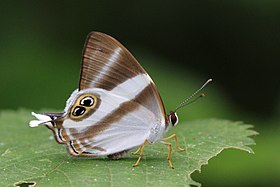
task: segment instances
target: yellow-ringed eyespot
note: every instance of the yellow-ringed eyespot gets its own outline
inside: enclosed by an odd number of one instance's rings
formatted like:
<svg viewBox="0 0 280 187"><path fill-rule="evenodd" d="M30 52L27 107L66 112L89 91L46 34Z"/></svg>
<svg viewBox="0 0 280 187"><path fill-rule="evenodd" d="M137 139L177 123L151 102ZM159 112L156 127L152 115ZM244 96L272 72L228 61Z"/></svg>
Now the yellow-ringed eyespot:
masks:
<svg viewBox="0 0 280 187"><path fill-rule="evenodd" d="M73 105L71 109L70 117L73 119L79 119L86 115L89 111L95 108L98 102L97 96L93 95L94 94L90 94L86 93L88 94L84 94L78 97L76 101Z"/></svg>

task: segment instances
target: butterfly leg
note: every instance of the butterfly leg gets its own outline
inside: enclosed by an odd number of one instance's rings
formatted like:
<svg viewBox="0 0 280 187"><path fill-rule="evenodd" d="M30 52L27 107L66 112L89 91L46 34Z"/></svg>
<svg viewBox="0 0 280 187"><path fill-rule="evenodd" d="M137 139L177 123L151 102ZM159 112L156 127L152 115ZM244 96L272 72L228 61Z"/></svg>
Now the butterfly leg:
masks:
<svg viewBox="0 0 280 187"><path fill-rule="evenodd" d="M161 143L162 143L169 146L169 150L167 159L169 164L172 169L174 169L173 165L171 161L171 156L172 148L172 144L168 142L161 141Z"/></svg>
<svg viewBox="0 0 280 187"><path fill-rule="evenodd" d="M142 146L140 146L135 152L131 152L131 154L135 155L140 151Z"/></svg>
<svg viewBox="0 0 280 187"><path fill-rule="evenodd" d="M140 154L138 158L138 159L134 165L133 163L133 167L134 167L138 166L142 157L144 151L145 145L146 144L150 144L150 141L146 139L142 145L142 146L139 147L136 152L131 153L133 154L137 154L140 150Z"/></svg>
<svg viewBox="0 0 280 187"><path fill-rule="evenodd" d="M174 134L170 136L162 139L163 140L168 140L174 138L176 143L176 149L177 147L180 151L184 151L186 149L184 149L179 146L178 139L176 134Z"/></svg>

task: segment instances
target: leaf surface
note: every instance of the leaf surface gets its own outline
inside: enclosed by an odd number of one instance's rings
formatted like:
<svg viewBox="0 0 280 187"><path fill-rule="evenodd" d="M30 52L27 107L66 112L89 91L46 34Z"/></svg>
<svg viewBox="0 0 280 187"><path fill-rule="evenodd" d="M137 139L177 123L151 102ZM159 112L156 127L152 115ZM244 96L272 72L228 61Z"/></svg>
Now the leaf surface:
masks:
<svg viewBox="0 0 280 187"><path fill-rule="evenodd" d="M248 145L255 145L254 140L249 137L257 134L255 131L251 130L252 126L239 122L217 119L208 119L185 122L181 123L170 131L168 134L176 133L181 147L186 149L182 152L178 151L173 140L169 141L174 144L171 159L175 169L170 168L167 160L168 146L160 144L146 145L143 158L139 166L133 169L132 165L137 160L137 156L131 155L127 155L124 159L118 160L110 160L105 157L99 157L92 159L86 159L74 158L67 153L64 146L56 143L50 131L45 127L31 128L27 124L32 118L30 111L24 110L18 111L2 111L0 115L0 186L11 186L26 182L31 184L35 182L37 186L146 186L188 186L192 185L199 186L201 185L191 179L191 174L195 171L201 169L201 166L207 164L209 160L220 153L223 149L233 148L243 150L253 154L253 151Z"/></svg>

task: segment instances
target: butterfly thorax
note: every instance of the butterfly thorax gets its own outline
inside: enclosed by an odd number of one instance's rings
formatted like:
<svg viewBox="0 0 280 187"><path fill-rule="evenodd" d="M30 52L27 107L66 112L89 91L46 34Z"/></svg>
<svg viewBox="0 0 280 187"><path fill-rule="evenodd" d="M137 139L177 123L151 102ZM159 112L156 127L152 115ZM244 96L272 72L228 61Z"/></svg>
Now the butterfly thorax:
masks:
<svg viewBox="0 0 280 187"><path fill-rule="evenodd" d="M150 141L148 142L155 143L161 140L166 132L170 129L168 125L167 127L166 124L160 119L159 119L150 130L150 131L149 135L147 139Z"/></svg>

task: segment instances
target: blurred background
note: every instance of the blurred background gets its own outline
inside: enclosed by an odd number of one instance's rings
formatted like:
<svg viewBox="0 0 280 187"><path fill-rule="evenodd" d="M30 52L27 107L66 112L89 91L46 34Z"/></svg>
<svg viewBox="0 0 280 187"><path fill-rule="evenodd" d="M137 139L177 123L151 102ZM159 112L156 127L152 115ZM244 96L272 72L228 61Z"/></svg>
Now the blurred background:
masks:
<svg viewBox="0 0 280 187"><path fill-rule="evenodd" d="M0 93L1 101L0 110L24 108L31 109L36 111L47 108L62 110L69 95L77 86L78 82L81 54L86 35L92 31L100 31L108 34L116 38L130 50L151 76L154 80L163 98L167 110L175 108L177 104L192 93L205 81L209 78L213 78L214 82L205 89L206 98L180 111L182 120L187 120L203 118L223 118L244 121L255 126L260 135L255 138L257 144L254 148L256 155L251 155L235 150L224 151L219 157L210 160L209 165L202 168L202 173L195 173L194 179L201 182L205 186L278 186L280 181L280 164L279 160L280 148L280 129L279 125L280 105L280 78L279 73L280 53L280 2L275 0L244 0L228 1L224 0L184 1L176 1L164 2L159 0L135 2L129 1L11 1L2 0L0 4Z"/></svg>

